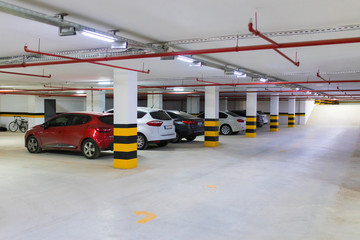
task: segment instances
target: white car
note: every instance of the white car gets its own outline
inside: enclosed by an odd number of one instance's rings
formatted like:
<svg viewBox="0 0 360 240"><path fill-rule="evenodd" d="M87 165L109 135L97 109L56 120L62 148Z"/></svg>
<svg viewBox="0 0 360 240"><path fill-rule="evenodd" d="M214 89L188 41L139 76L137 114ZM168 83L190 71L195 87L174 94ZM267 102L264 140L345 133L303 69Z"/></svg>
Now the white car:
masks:
<svg viewBox="0 0 360 240"><path fill-rule="evenodd" d="M261 111L257 111L257 112L261 117L263 121L264 124L267 124L269 122L268 117L266 114Z"/></svg>
<svg viewBox="0 0 360 240"><path fill-rule="evenodd" d="M246 118L231 112L226 112L220 111L219 114L219 132L224 135L229 135L233 133L236 133L240 131L245 131L246 127ZM202 113L197 116L204 119L204 113Z"/></svg>
<svg viewBox="0 0 360 240"><path fill-rule="evenodd" d="M165 111L158 109L143 107L138 107L137 110L137 149L140 150L146 149L150 143L154 143L160 146L166 146L170 140L176 139L175 126L174 121ZM105 112L113 113L113 108Z"/></svg>

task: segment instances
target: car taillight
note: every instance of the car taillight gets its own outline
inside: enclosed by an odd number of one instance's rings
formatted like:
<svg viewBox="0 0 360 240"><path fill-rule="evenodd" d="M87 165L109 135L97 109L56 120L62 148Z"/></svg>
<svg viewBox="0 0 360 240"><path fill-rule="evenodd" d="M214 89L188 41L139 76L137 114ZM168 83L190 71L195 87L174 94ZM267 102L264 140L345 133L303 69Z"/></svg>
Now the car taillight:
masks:
<svg viewBox="0 0 360 240"><path fill-rule="evenodd" d="M197 122L193 120L182 120L183 123L188 124L194 124Z"/></svg>
<svg viewBox="0 0 360 240"><path fill-rule="evenodd" d="M95 131L102 133L107 133L111 132L112 129L111 128L99 127L94 129L97 130Z"/></svg>
<svg viewBox="0 0 360 240"><path fill-rule="evenodd" d="M162 121L152 121L145 123L150 126L160 127L163 123Z"/></svg>
<svg viewBox="0 0 360 240"><path fill-rule="evenodd" d="M244 120L242 119L237 119L238 122L244 122Z"/></svg>

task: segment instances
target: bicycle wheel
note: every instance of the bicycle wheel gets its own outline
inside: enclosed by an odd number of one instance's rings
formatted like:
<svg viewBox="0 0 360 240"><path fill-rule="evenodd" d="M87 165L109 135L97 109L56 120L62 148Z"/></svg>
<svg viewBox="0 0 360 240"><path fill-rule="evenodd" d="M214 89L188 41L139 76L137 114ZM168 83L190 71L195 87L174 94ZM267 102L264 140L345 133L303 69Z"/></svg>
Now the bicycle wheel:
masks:
<svg viewBox="0 0 360 240"><path fill-rule="evenodd" d="M22 122L19 127L21 132L25 133L27 131L28 127L28 126L26 122Z"/></svg>
<svg viewBox="0 0 360 240"><path fill-rule="evenodd" d="M13 121L9 123L9 127L8 127L11 132L13 132L17 131L18 127L18 125L16 121Z"/></svg>

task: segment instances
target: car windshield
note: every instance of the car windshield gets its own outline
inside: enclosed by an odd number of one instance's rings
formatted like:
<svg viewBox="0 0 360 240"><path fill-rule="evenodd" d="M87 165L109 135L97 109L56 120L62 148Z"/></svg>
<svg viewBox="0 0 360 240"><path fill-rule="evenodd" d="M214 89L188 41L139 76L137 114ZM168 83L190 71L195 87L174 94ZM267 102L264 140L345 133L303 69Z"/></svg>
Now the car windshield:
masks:
<svg viewBox="0 0 360 240"><path fill-rule="evenodd" d="M111 125L112 125L114 124L113 115L109 115L107 116L103 116L99 117L99 120L104 123Z"/></svg>
<svg viewBox="0 0 360 240"><path fill-rule="evenodd" d="M151 117L158 120L172 120L172 119L166 112L159 110L161 111L156 111L150 112Z"/></svg>
<svg viewBox="0 0 360 240"><path fill-rule="evenodd" d="M168 111L168 113L172 118L176 118L191 119L195 119L198 117L195 117L192 115L185 112L177 111Z"/></svg>
<svg viewBox="0 0 360 240"><path fill-rule="evenodd" d="M235 117L239 117L239 115L232 112L227 112L227 114L229 114L231 116Z"/></svg>

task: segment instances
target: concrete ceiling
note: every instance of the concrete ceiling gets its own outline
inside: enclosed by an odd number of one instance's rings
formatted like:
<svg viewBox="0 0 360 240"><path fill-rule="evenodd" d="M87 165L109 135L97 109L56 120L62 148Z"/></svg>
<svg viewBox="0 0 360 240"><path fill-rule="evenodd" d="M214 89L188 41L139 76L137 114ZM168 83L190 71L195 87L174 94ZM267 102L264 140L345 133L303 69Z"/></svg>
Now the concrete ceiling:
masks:
<svg viewBox="0 0 360 240"><path fill-rule="evenodd" d="M331 28L342 26L359 24L360 20L359 14L360 2L353 0L305 0L301 1L285 0L270 1L266 0L239 1L231 0L216 1L198 0L167 1L163 0L143 1L138 0L128 1L111 0L103 1L96 0L78 1L64 0L60 1L40 0L16 0L12 1L3 1L46 14L50 16L64 12L70 14L64 19L104 31L116 29L120 31L118 35L146 43L168 42L176 40L247 34L249 21L257 11L258 29L262 32L275 32L293 30ZM288 81L320 80L315 76L318 70L325 79L336 80L360 80L360 43L348 44L282 49L282 51L294 60L296 52L300 60L300 67L295 66L272 50L209 54L204 57L211 61L240 67ZM50 52L111 47L108 43L86 37L79 34L75 36L59 37L57 27L0 12L0 58L27 54L23 50L25 44L31 49L37 50L40 41L41 51ZM0 88L37 88L47 83L70 86L97 86L97 81L112 80L113 68L81 63L74 64L8 69L1 70L37 74L52 74L50 79L0 74ZM216 82L251 82L250 78L238 79L225 76L222 70L209 67L191 67L186 63L178 61L163 61L158 58L114 61L109 64L140 69L151 69L151 74L139 74L139 85L193 84L199 78ZM342 38L359 37L360 30L270 37L275 41L280 43ZM174 49L202 49L232 47L236 46L236 40L215 41L173 45ZM314 84L305 86L315 90L342 89L360 89L360 83L346 84ZM265 40L258 38L239 39L239 46L266 44Z"/></svg>

